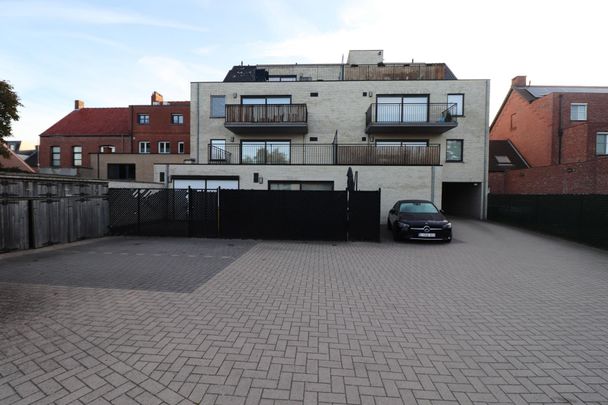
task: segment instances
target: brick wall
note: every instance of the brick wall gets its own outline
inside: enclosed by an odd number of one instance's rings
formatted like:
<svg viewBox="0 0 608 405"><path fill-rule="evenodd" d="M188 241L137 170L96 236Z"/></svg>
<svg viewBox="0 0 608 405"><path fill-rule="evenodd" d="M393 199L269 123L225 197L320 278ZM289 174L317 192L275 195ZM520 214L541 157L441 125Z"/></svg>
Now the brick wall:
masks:
<svg viewBox="0 0 608 405"><path fill-rule="evenodd" d="M490 179L491 193L496 194L608 194L608 157L602 157L590 161L509 171L504 173L490 173Z"/></svg>
<svg viewBox="0 0 608 405"><path fill-rule="evenodd" d="M172 154L178 153L178 142L184 142L185 149L184 154L189 155L190 151L190 107L189 102L176 102L163 105L155 105L131 106L131 113L133 140L133 152L138 154L140 141L149 141L151 145L151 149L150 153L154 154L158 153L158 141L165 141L170 143L170 150ZM171 121L172 114L181 114L183 117L183 124L173 124ZM138 124L138 114L147 114L149 117L149 124Z"/></svg>
<svg viewBox="0 0 608 405"><path fill-rule="evenodd" d="M116 153L129 153L131 146L130 136L126 134L123 136L105 136L101 137L95 136L40 136L39 159L39 167L51 167L51 147L56 146L60 147L61 158L61 163L60 167L73 167L73 146L82 146L82 167L90 167L89 154L99 152L101 146L111 145L116 148Z"/></svg>

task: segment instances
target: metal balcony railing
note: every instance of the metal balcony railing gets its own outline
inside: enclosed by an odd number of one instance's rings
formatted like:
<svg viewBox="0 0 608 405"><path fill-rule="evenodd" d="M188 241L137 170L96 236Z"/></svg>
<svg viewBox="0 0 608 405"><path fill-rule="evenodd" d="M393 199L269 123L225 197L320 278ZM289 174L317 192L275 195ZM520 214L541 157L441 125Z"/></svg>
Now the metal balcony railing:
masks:
<svg viewBox="0 0 608 405"><path fill-rule="evenodd" d="M441 124L457 122L456 111L456 104L440 103L372 103L368 109L366 115L366 124L393 124L414 125L422 123Z"/></svg>
<svg viewBox="0 0 608 405"><path fill-rule="evenodd" d="M440 145L436 144L425 146L412 145L404 146L390 146L367 144L294 144L287 141L252 142L247 144L228 144L220 147L208 144L208 164L215 164L236 165L240 164L265 165L376 165L399 166L431 166L440 164Z"/></svg>

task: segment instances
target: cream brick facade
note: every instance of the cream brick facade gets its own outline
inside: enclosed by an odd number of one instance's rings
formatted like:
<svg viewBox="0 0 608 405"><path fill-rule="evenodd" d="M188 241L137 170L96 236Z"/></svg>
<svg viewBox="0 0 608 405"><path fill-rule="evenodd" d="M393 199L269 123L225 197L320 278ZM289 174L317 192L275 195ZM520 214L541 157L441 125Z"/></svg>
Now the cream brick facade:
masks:
<svg viewBox="0 0 608 405"><path fill-rule="evenodd" d="M267 165L209 165L208 147L211 139L225 139L227 143L239 143L244 140L289 140L294 144L331 144L336 133L339 144L373 144L378 140L428 140L429 144L439 144L441 149L440 166L351 166L358 174L358 187L361 191L382 189L382 219L395 200L406 198L432 199L438 207L442 205L442 183L466 183L480 190L471 204L474 208L474 217L485 218L488 139L488 118L489 80L337 80L344 74L343 65L319 65L316 76L314 65L263 66L271 75L294 75L297 81L271 82L192 82L191 87L191 157L195 164L187 165L155 166L155 180L163 170L170 180L174 176L233 176L239 178L239 187L243 189L268 189L268 181L291 180L313 181L318 180L333 181L335 189L346 189L346 172L349 166ZM429 95L429 103L447 103L447 96L454 93L464 93L464 116L458 118L458 125L442 134L418 134L403 135L398 133L371 135L366 134L366 112L378 95ZM225 118L211 118L211 96L225 96L225 104L241 104L241 96L272 96L290 96L292 104L306 104L308 113L308 132L304 135L237 135L224 127ZM445 161L446 143L448 139L463 139L463 162L454 163ZM300 81L300 77L322 77L336 78L336 80ZM253 173L257 173L265 179L261 184L253 182ZM316 136L316 143L310 140Z"/></svg>

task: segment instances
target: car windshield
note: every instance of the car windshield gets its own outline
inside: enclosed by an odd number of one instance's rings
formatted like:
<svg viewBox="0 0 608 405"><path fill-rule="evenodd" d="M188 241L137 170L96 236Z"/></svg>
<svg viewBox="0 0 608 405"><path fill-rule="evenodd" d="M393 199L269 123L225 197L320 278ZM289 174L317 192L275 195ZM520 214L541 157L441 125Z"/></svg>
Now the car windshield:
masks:
<svg viewBox="0 0 608 405"><path fill-rule="evenodd" d="M399 211L401 213L436 213L438 212L437 208L433 204L425 202L404 202L400 204Z"/></svg>

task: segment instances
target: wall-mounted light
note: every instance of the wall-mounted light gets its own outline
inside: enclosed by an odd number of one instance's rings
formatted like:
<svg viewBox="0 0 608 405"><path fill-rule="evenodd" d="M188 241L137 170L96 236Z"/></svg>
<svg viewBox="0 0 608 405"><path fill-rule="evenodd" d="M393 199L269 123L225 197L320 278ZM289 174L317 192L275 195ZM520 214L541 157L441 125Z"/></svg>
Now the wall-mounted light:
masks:
<svg viewBox="0 0 608 405"><path fill-rule="evenodd" d="M575 168L572 168L570 167L565 170L569 173L572 173L576 171Z"/></svg>
<svg viewBox="0 0 608 405"><path fill-rule="evenodd" d="M233 135L230 139L230 142L234 142L235 141L235 137Z"/></svg>
<svg viewBox="0 0 608 405"><path fill-rule="evenodd" d="M236 99L237 97L237 93L236 92L232 94L233 98Z"/></svg>
<svg viewBox="0 0 608 405"><path fill-rule="evenodd" d="M263 184L263 177L261 176L259 176L259 184Z"/></svg>

